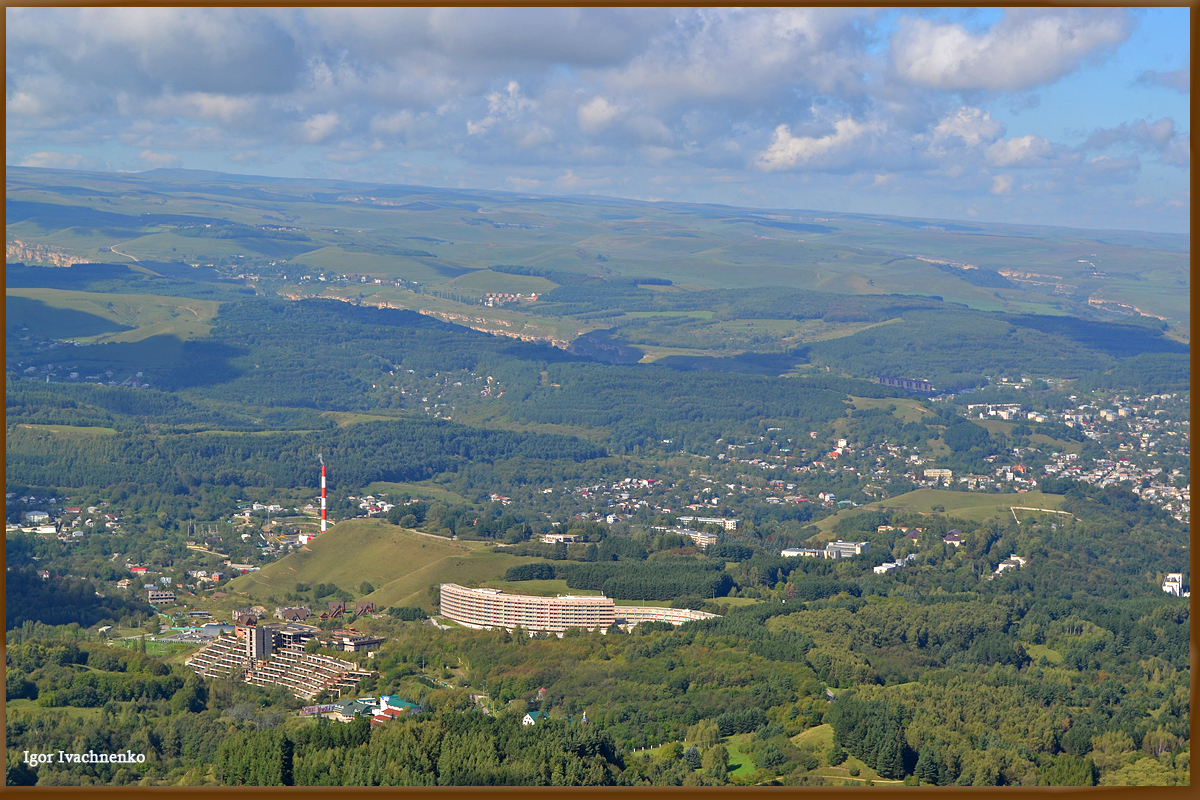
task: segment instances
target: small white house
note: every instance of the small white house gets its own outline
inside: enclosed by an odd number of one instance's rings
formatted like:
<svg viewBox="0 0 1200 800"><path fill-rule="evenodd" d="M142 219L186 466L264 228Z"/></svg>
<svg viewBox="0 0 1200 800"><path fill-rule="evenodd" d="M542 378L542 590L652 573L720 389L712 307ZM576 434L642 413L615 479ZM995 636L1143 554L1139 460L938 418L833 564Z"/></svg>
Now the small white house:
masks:
<svg viewBox="0 0 1200 800"><path fill-rule="evenodd" d="M1177 597L1182 596L1183 584L1183 577L1182 573L1169 573L1166 578L1162 586L1163 591L1173 596Z"/></svg>
<svg viewBox="0 0 1200 800"><path fill-rule="evenodd" d="M876 574L885 574L894 571L898 568L899 564L892 562L886 562L873 568L873 572Z"/></svg>

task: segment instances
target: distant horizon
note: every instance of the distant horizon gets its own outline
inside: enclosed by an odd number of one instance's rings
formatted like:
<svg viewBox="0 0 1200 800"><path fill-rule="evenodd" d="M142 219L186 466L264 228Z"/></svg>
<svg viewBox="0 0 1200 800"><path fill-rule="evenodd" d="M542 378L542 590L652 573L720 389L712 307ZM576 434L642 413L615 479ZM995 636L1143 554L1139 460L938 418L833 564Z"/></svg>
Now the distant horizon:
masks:
<svg viewBox="0 0 1200 800"><path fill-rule="evenodd" d="M179 174L182 178L188 174L219 176L224 178L255 179L292 182L297 184L308 183L342 184L360 186L393 186L461 193L486 193L515 198L552 199L613 202L659 206L692 206L700 208L723 208L753 211L801 214L829 214L856 217L911 220L971 226L989 226L1015 228L1050 229L1088 233L1147 234L1180 237L1190 242L1190 232L1128 228L1092 228L1064 225L1008 222L994 220L893 214L884 213L776 206L737 205L711 202L659 199L655 200L600 194L557 194L471 187L454 187L423 184L322 177L302 177L231 172L181 167L156 167L142 171L77 169L50 167L34 167L6 164L6 169L14 169L134 177Z"/></svg>
<svg viewBox="0 0 1200 800"><path fill-rule="evenodd" d="M177 168L466 189L558 196L597 196L748 208L817 208L825 211L1075 229L1190 233L1190 58L1192 11L1188 7L904 8L564 8L167 8L11 7L6 9L6 164L116 172Z"/></svg>

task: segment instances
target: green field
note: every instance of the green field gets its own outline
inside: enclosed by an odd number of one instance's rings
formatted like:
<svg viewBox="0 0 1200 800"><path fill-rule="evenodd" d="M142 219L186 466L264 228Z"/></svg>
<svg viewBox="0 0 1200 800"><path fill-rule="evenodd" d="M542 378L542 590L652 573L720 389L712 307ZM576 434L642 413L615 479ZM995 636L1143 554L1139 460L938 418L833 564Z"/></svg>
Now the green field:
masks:
<svg viewBox="0 0 1200 800"><path fill-rule="evenodd" d="M325 411L320 415L333 420L340 427L342 427L363 422L384 421L394 420L401 417L403 413L386 414L355 412Z"/></svg>
<svg viewBox="0 0 1200 800"><path fill-rule="evenodd" d="M892 509L934 514L933 506L943 506L945 514L976 522L1001 517L1012 517L1012 506L1032 508L1059 509L1064 499L1062 495L1047 495L1035 490L1024 493L959 492L941 489L919 489L912 492L873 502L854 509L844 509L817 522L816 526L821 532L820 540L831 539L833 528L840 520L866 511ZM1037 512L1017 511L1018 516L1026 516Z"/></svg>
<svg viewBox="0 0 1200 800"><path fill-rule="evenodd" d="M918 421L924 417L933 413L919 401L902 398L864 398L851 396L852 405L856 409L885 409L895 405L895 409L892 413L904 423Z"/></svg>
<svg viewBox="0 0 1200 800"><path fill-rule="evenodd" d="M1036 490L1023 493L958 492L938 489L920 489L912 492L865 505L863 509L895 508L931 514L933 505L945 507L945 513L978 522L1000 516L1011 515L1010 507L1017 506L1036 508L1058 509L1064 501L1063 495L1048 495Z"/></svg>
<svg viewBox="0 0 1200 800"><path fill-rule="evenodd" d="M137 342L153 336L168 335L183 340L208 336L220 302L185 298L148 295L109 294L42 288L6 288L7 326L10 330L18 325L28 327L31 335L57 339L74 338L82 343Z"/></svg>
<svg viewBox="0 0 1200 800"><path fill-rule="evenodd" d="M535 293L542 294L555 288L559 285L544 277L535 276L513 275L484 269L468 273L453 279L446 284L447 288L459 287L477 292L530 294Z"/></svg>
<svg viewBox="0 0 1200 800"><path fill-rule="evenodd" d="M381 482L370 483L363 490L364 494L379 496L386 494L390 497L397 497L406 493L415 498L426 499L455 504L470 504L467 500L461 496L437 485L430 481L414 482Z"/></svg>
<svg viewBox="0 0 1200 800"><path fill-rule="evenodd" d="M729 776L734 777L742 777L747 776L755 772L756 768L751 758L742 750L742 745L748 744L753 740L754 734L737 734L724 738L724 745L727 749L729 754Z"/></svg>
<svg viewBox="0 0 1200 800"><path fill-rule="evenodd" d="M625 316L632 318L684 317L689 317L708 320L713 318L713 311L660 311L638 312L626 312Z"/></svg>
<svg viewBox="0 0 1200 800"><path fill-rule="evenodd" d="M850 756L840 766L831 766L827 763L826 755L833 745L833 727L827 723L803 731L790 739L797 747L810 749L820 760L823 765L809 773L835 781L835 785L862 785L868 780L878 783L895 785L902 781L881 779L877 772L856 757ZM848 770L852 767L858 767L859 773L857 777L851 777Z"/></svg>
<svg viewBox="0 0 1200 800"><path fill-rule="evenodd" d="M8 699L5 705L6 719L10 721L19 715L28 719L37 719L41 717L50 716L60 717L65 714L69 714L73 718L81 719L87 722L94 722L101 716L103 709L99 708L80 708L46 707L39 706L36 700L22 699Z"/></svg>
<svg viewBox="0 0 1200 800"><path fill-rule="evenodd" d="M295 257L288 263L298 268L308 268L317 272L325 271L335 274L362 274L383 278L403 278L424 283L440 281L443 277L436 268L436 259L424 257L399 256L343 250L337 247L322 247Z"/></svg>
<svg viewBox="0 0 1200 800"><path fill-rule="evenodd" d="M316 199L317 186L267 184L261 190L279 197L279 203L241 197L249 184L215 175L205 179L71 173L70 179L47 170L15 168L6 175L9 200L87 206L130 216L117 230L77 222L68 214L15 219L6 226L9 238L56 247L85 258L204 261L274 260L336 273L410 278L428 286L479 292L545 290L545 279L489 273L488 267L502 263L588 274L666 278L681 286L719 288L778 286L861 294L930 294L980 310L1050 314L1089 312L1086 301L1047 294L1018 277L1012 286L999 289L972 284L965 272L930 263L945 258L996 271L1018 268L1038 281L1067 284L1092 299L1123 303L1165 320L1186 340L1190 326L1190 252L1186 236L1154 234L1114 234L1100 240L1090 231L979 223L948 228L932 220L916 226L899 218L826 212L789 212L792 223L820 224L791 231L733 206L720 211L659 204L628 205L609 199L594 202L471 191L469 198L453 190L413 187L399 201L377 198L378 184L359 184L334 201ZM241 238L189 236L171 224L138 221L137 215L166 213L222 219L244 225L287 222L300 236L275 239L254 233ZM432 256L387 254L423 250ZM99 248L116 246L118 253L102 254Z"/></svg>
<svg viewBox="0 0 1200 800"><path fill-rule="evenodd" d="M1038 445L1055 449L1061 452L1076 453L1081 452L1082 443L1078 442L1056 439L1040 433L1034 433L1029 437L1031 442ZM985 419L971 421L987 429L989 433L1002 433L1006 436L1011 436L1012 428L1019 423L1000 420Z"/></svg>
<svg viewBox="0 0 1200 800"><path fill-rule="evenodd" d="M480 542L454 541L418 533L377 520L352 520L339 523L304 547L256 572L241 576L230 582L230 589L261 602L280 600L298 584L332 583L354 593L365 580L377 588L366 598L382 608L407 605L433 608L427 592L430 586L446 582L474 585L499 578L510 567L528 560L504 553L494 553L488 544Z"/></svg>
<svg viewBox="0 0 1200 800"><path fill-rule="evenodd" d="M116 434L116 430L112 428L95 426L46 425L40 424L22 424L17 427L51 434L61 439L75 439L99 436L112 436Z"/></svg>
<svg viewBox="0 0 1200 800"><path fill-rule="evenodd" d="M1059 664L1063 657L1061 653L1043 644L1022 644L1026 652L1035 663L1044 656L1049 661L1054 664Z"/></svg>

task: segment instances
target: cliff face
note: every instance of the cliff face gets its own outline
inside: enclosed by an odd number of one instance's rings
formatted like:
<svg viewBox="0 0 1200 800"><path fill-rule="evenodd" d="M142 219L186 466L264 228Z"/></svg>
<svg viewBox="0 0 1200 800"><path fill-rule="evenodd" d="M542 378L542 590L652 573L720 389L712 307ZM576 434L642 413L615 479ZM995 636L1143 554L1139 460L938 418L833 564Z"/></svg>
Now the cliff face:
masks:
<svg viewBox="0 0 1200 800"><path fill-rule="evenodd" d="M6 262L15 262L49 264L60 267L66 267L79 263L91 263L89 259L68 254L60 248L37 244L26 244L19 240L6 241Z"/></svg>

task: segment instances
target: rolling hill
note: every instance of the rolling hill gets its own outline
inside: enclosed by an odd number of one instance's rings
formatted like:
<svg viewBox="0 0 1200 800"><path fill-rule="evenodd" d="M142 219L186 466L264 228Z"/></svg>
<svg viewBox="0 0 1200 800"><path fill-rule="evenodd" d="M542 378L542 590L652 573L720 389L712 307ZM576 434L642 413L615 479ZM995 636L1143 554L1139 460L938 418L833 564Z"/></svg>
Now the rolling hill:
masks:
<svg viewBox="0 0 1200 800"><path fill-rule="evenodd" d="M350 520L336 525L304 547L256 572L239 577L229 584L233 591L247 594L254 601L267 602L274 596L280 602L298 584L332 583L357 595L362 582L368 582L376 587L374 593L358 598L374 601L379 609L395 606L419 606L433 611L428 588L446 581L467 585L500 578L509 567L528 560L492 551L490 546L481 542L454 541L405 529L377 520Z"/></svg>

